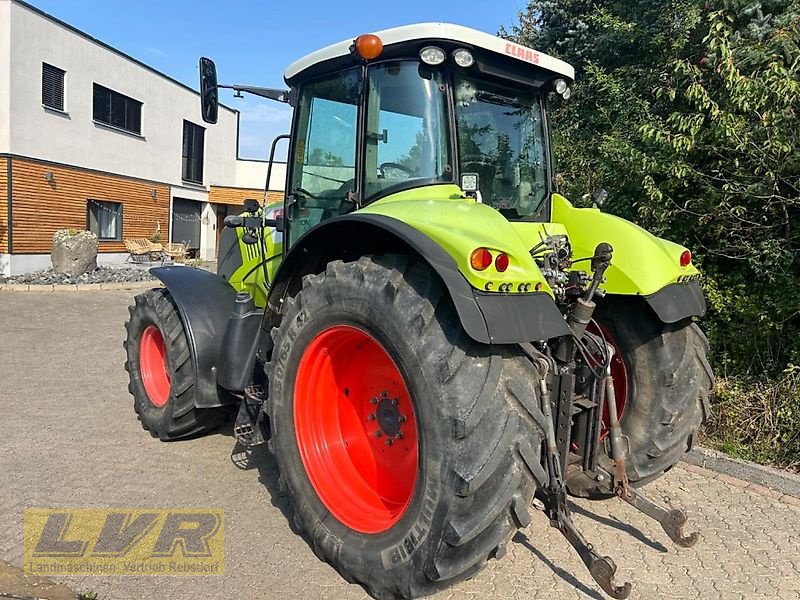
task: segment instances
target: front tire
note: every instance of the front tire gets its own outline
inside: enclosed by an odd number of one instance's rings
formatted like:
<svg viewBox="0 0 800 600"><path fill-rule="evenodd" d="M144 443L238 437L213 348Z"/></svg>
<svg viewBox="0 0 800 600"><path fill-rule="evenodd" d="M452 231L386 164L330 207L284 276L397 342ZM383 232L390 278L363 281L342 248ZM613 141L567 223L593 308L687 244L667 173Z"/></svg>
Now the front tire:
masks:
<svg viewBox="0 0 800 600"><path fill-rule="evenodd" d="M699 428L710 416L709 396L715 379L707 359L708 341L696 323L688 319L672 324L664 324L640 298L608 297L598 305L595 318L606 336L620 355L612 366L618 405L622 411L620 422L623 434L627 436L630 443L630 454L626 462L627 474L631 484L638 487L655 479L673 467L693 445ZM609 497L608 491L582 473L567 482L570 492L579 496L602 499ZM601 451L601 463L608 471L612 467L610 459Z"/></svg>
<svg viewBox="0 0 800 600"><path fill-rule="evenodd" d="M540 411L535 372L528 360L508 349L476 344L467 337L440 282L427 267L398 255L349 263L330 262L325 273L305 277L301 293L287 301L281 325L273 333L275 345L267 371L270 383L269 408L272 437L269 444L280 469L280 483L293 503L293 528L307 535L316 554L333 565L348 581L360 583L376 598L418 597L448 586L477 572L490 556L501 556L513 531L530 523L528 508L536 488L546 477L540 463L543 417ZM385 443L394 434L392 446Z"/></svg>
<svg viewBox="0 0 800 600"><path fill-rule="evenodd" d="M134 408L143 428L163 441L168 441L205 433L214 429L228 417L231 411L230 407L199 409L195 407L195 379L186 332L174 300L168 289L156 288L136 296L133 305L129 306L130 319L126 324L127 338L123 345L126 351L125 369L129 374L129 390L134 399Z"/></svg>

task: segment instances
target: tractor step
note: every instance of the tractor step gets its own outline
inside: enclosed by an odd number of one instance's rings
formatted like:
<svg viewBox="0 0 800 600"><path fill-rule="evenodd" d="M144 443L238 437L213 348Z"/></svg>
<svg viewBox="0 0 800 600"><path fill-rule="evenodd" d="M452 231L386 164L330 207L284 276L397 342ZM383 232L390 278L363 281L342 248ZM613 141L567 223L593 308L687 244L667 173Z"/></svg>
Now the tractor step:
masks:
<svg viewBox="0 0 800 600"><path fill-rule="evenodd" d="M244 398L240 404L239 409L234 425L233 433L238 443L247 448L253 447L264 444L266 440L263 429L263 416L262 407L266 399L266 393L261 385L250 385L244 389Z"/></svg>

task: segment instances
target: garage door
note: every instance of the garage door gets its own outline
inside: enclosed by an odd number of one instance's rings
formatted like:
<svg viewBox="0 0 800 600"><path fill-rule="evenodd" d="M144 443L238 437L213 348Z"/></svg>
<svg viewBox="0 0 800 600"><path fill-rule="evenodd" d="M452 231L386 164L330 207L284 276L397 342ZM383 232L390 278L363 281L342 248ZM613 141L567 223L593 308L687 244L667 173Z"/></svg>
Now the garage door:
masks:
<svg viewBox="0 0 800 600"><path fill-rule="evenodd" d="M181 198L173 198L172 233L172 241L177 242L187 242L187 248L194 249L199 249L200 245L201 213L203 203Z"/></svg>

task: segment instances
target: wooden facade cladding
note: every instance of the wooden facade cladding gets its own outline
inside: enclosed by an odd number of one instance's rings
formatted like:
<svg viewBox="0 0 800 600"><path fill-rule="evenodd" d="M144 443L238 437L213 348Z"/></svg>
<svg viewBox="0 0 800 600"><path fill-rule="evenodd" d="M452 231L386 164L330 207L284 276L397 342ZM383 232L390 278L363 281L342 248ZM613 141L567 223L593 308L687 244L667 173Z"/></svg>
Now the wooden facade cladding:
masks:
<svg viewBox="0 0 800 600"><path fill-rule="evenodd" d="M209 193L209 203L243 206L244 200L249 199L256 199L261 202L264 198L264 190L262 189L215 186L211 185ZM284 192L280 191L270 191L268 194L269 202L279 202L283 200L284 196Z"/></svg>
<svg viewBox="0 0 800 600"><path fill-rule="evenodd" d="M12 230L14 254L29 253L50 253L54 232L59 229L87 229L87 204L89 200L122 203L122 241L99 241L99 252L125 252L124 238L150 238L160 224L162 240L166 240L169 229L169 207L170 189L167 185L26 159L14 158L12 162L13 214ZM48 181L48 173L52 173L52 181Z"/></svg>
<svg viewBox="0 0 800 600"><path fill-rule="evenodd" d="M8 183L7 179L8 167L8 159L4 157L0 157L0 253L8 253Z"/></svg>

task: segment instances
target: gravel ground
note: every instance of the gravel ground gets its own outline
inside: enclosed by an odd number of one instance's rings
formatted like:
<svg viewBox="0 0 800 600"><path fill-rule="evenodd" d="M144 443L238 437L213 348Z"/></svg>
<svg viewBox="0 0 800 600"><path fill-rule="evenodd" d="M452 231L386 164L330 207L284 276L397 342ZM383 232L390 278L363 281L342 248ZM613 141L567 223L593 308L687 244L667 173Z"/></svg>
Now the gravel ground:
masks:
<svg viewBox="0 0 800 600"><path fill-rule="evenodd" d="M46 285L106 283L120 283L150 281L157 279L149 273L147 268L99 266L96 270L77 276L72 276L61 273L56 273L50 270L8 277L0 276L0 283L40 285Z"/></svg>

